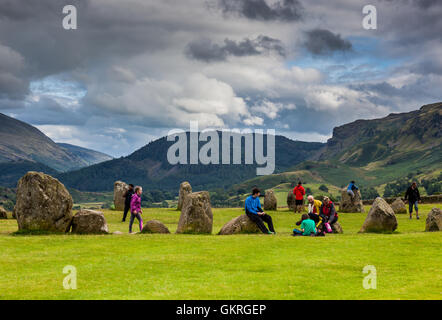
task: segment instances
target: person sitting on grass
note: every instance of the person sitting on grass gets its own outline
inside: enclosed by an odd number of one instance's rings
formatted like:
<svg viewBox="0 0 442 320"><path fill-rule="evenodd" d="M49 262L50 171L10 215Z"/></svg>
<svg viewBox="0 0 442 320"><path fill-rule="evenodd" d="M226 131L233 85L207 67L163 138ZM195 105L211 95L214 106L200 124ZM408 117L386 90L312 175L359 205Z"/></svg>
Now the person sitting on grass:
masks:
<svg viewBox="0 0 442 320"><path fill-rule="evenodd" d="M321 219L319 215L320 207L322 206L322 202L320 200L316 200L313 195L309 195L307 198L308 202L308 214L310 218L310 219L314 220L317 225L319 224Z"/></svg>
<svg viewBox="0 0 442 320"><path fill-rule="evenodd" d="M313 195L309 195L307 198L308 202L308 213L307 213L310 219L311 219L316 223L316 227L320 227L318 226L320 225L322 220L320 216L319 215L320 208L322 204L321 200L316 200ZM299 226L302 222L302 219L295 224Z"/></svg>
<svg viewBox="0 0 442 320"><path fill-rule="evenodd" d="M315 236L317 232L314 220L310 219L308 214L303 214L302 217L300 229L294 229L293 231L293 235L296 236Z"/></svg>
<svg viewBox="0 0 442 320"><path fill-rule="evenodd" d="M322 207L321 205L320 209L319 214L322 219L322 225L321 229L322 231L326 231L331 234L332 230L331 225L337 222L338 220L338 214L333 203L329 198L325 196L323 199Z"/></svg>
<svg viewBox="0 0 442 320"><path fill-rule="evenodd" d="M272 220L271 216L267 214L262 210L260 201L259 197L260 195L260 191L257 187L252 190L252 195L246 198L245 203L245 210L246 214L258 227L264 234L276 234L274 229ZM263 222L267 222L269 231Z"/></svg>
<svg viewBox="0 0 442 320"><path fill-rule="evenodd" d="M142 231L143 227L143 221L141 217L142 212L141 207L141 203L142 187L138 186L134 188L134 194L132 195L131 204L131 214L129 226L129 233L132 233L132 226L135 219L136 218L138 218L140 231Z"/></svg>

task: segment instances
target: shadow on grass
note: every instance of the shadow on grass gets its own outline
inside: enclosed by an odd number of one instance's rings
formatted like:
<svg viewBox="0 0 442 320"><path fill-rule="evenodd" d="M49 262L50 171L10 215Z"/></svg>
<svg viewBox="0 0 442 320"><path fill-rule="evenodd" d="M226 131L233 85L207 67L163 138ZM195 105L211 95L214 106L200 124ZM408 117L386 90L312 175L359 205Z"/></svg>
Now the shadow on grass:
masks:
<svg viewBox="0 0 442 320"><path fill-rule="evenodd" d="M71 233L61 232L55 232L43 230L17 230L19 231L12 232L11 235L14 236L26 236L33 235L37 236L44 235L66 235Z"/></svg>
<svg viewBox="0 0 442 320"><path fill-rule="evenodd" d="M387 231L371 230L367 230L363 232L360 231L356 233L359 234L385 234L389 235L396 234L402 234L401 232L397 231Z"/></svg>

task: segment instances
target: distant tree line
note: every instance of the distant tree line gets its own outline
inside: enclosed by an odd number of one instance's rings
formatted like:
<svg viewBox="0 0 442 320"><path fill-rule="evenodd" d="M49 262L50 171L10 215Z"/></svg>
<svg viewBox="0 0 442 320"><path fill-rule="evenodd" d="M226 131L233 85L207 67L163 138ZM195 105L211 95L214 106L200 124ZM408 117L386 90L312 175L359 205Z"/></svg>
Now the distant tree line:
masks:
<svg viewBox="0 0 442 320"><path fill-rule="evenodd" d="M416 175L410 174L405 178L397 180L386 185L384 193L384 197L389 197L404 196L407 189L411 184L414 181L418 182L418 188L420 184L423 187L428 195L433 195L442 193L442 172L439 176L431 179L422 179L420 182L416 177Z"/></svg>

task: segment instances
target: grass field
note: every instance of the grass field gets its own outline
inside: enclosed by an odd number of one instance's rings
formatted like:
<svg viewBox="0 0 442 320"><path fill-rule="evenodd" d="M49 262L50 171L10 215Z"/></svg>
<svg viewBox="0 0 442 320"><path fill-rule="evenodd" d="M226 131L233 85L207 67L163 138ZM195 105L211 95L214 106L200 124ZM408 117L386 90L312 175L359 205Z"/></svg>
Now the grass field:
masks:
<svg viewBox="0 0 442 320"><path fill-rule="evenodd" d="M11 235L17 228L16 220L0 220L0 299L442 299L442 256L441 252L442 232L424 233L426 215L431 208L440 205L421 205L421 220L409 220L407 215L398 215L399 226L397 232L390 234L356 234L365 219L365 214L339 214L340 222L344 229L344 234L315 238L289 236L299 216L287 211L270 212L276 225L277 235L253 235L219 236L215 235L225 222L242 213L241 209L214 209L214 235L169 235L127 234L128 223L120 223L121 212L105 211L110 231L123 231L123 235L84 236L72 235ZM165 223L173 233L176 228L180 213L172 209L144 209L143 220L157 219ZM77 268L78 289L66 291L61 284L65 276L62 272L65 265L73 265ZM365 265L374 265L377 270L377 290L367 290L362 287L363 276L362 270Z"/></svg>

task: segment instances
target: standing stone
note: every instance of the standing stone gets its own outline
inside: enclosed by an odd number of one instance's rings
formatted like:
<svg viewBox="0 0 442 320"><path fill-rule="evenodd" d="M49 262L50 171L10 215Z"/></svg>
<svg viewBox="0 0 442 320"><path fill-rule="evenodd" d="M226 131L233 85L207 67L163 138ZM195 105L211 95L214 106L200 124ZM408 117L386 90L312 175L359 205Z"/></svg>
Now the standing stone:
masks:
<svg viewBox="0 0 442 320"><path fill-rule="evenodd" d="M1 206L0 207L0 219L7 219L7 213L5 209Z"/></svg>
<svg viewBox="0 0 442 320"><path fill-rule="evenodd" d="M18 226L19 230L37 230L55 232L67 232L72 220L72 213L71 213L73 202L71 196L63 184L56 179L43 173L35 172L29 172L19 180L16 195L16 204L14 208L14 212L17 218Z"/></svg>
<svg viewBox="0 0 442 320"><path fill-rule="evenodd" d="M116 181L114 184L114 202L115 210L119 211L123 211L124 210L125 202L124 194L129 188L129 186L125 183L121 181Z"/></svg>
<svg viewBox="0 0 442 320"><path fill-rule="evenodd" d="M180 184L179 197L178 201L177 210L181 210L182 209L185 197L189 194L192 193L192 188L189 182L185 181Z"/></svg>
<svg viewBox="0 0 442 320"><path fill-rule="evenodd" d="M106 220L102 212L87 209L83 209L75 214L72 220L72 233L83 234L106 234L109 232Z"/></svg>
<svg viewBox="0 0 442 320"><path fill-rule="evenodd" d="M168 234L170 233L169 229L162 223L160 221L156 220L150 220L144 224L142 231L142 233L151 233Z"/></svg>
<svg viewBox="0 0 442 320"><path fill-rule="evenodd" d="M254 222L250 220L246 214L244 214L231 220L222 227L218 234L221 235L244 234L261 233L260 229L258 227Z"/></svg>
<svg viewBox="0 0 442 320"><path fill-rule="evenodd" d="M201 192L191 193L187 195L184 199L183 205L176 233L189 233L212 234L213 216L211 208L210 199L210 195L206 190Z"/></svg>
<svg viewBox="0 0 442 320"><path fill-rule="evenodd" d="M277 200L273 190L271 188L270 190L266 190L264 200L264 210L277 210Z"/></svg>
<svg viewBox="0 0 442 320"><path fill-rule="evenodd" d="M290 190L288 193L287 199L287 203L289 210L294 210L295 208L295 195L293 194L293 190Z"/></svg>
<svg viewBox="0 0 442 320"><path fill-rule="evenodd" d="M433 208L428 215L426 221L426 226L425 231L442 231L442 210L439 208Z"/></svg>
<svg viewBox="0 0 442 320"><path fill-rule="evenodd" d="M398 223L395 215L393 210L390 206L385 200L380 197L375 199L370 210L360 231L361 233L368 232L393 232L397 227Z"/></svg>
<svg viewBox="0 0 442 320"><path fill-rule="evenodd" d="M339 209L340 212L349 213L362 213L364 212L364 208L363 203L361 198L361 194L359 190L354 190L355 197L352 200L351 196L347 193L347 189L342 189L341 192L341 199Z"/></svg>
<svg viewBox="0 0 442 320"><path fill-rule="evenodd" d="M391 205L392 208L395 214L406 214L407 212L405 204L399 196Z"/></svg>
<svg viewBox="0 0 442 320"><path fill-rule="evenodd" d="M343 229L341 225L337 222L336 222L332 224L331 223L332 232L338 234L343 234Z"/></svg>

